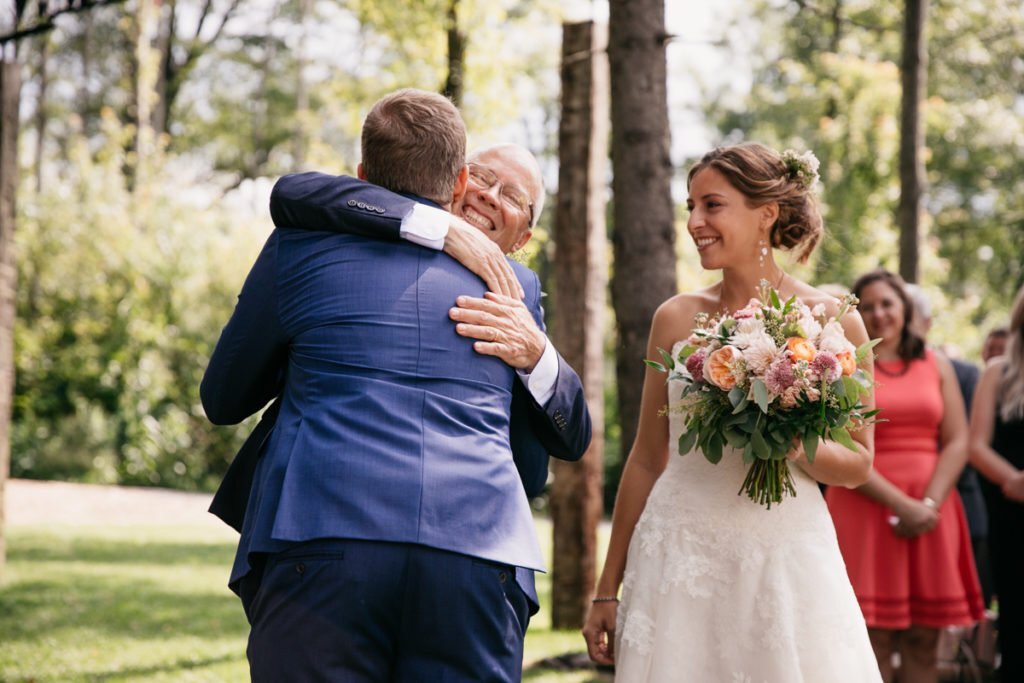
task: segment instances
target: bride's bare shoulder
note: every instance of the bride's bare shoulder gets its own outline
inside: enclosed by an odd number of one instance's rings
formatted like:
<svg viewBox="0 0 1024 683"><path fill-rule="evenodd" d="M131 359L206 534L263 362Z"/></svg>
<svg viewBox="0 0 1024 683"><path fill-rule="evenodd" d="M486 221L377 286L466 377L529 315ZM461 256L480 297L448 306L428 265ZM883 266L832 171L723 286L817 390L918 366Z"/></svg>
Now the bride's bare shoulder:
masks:
<svg viewBox="0 0 1024 683"><path fill-rule="evenodd" d="M803 282L797 281L795 294L802 302L812 308L819 304L823 304L827 315L833 315L838 312L841 305L840 299L831 292L822 290Z"/></svg>
<svg viewBox="0 0 1024 683"><path fill-rule="evenodd" d="M681 339L689 336L694 327L694 321L697 315L702 312L713 312L717 306L717 294L713 293L713 286L700 290L680 293L667 300L660 305L655 314L652 326L652 335L662 338L670 337L676 339Z"/></svg>

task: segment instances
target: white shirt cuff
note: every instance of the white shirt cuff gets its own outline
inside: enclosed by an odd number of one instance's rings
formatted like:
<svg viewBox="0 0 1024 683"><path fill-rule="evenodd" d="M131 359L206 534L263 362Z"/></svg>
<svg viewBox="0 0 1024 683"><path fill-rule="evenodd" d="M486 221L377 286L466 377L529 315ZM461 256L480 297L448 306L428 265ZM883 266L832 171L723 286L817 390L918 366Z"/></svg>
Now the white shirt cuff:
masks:
<svg viewBox="0 0 1024 683"><path fill-rule="evenodd" d="M531 373L517 368L517 373L524 384L539 405L544 406L553 396L558 375L558 362L556 353L552 344L548 339L542 355Z"/></svg>
<svg viewBox="0 0 1024 683"><path fill-rule="evenodd" d="M416 202L412 210L403 217L400 228L400 235L403 239L422 246L437 250L442 250L449 226L450 214L446 211Z"/></svg>

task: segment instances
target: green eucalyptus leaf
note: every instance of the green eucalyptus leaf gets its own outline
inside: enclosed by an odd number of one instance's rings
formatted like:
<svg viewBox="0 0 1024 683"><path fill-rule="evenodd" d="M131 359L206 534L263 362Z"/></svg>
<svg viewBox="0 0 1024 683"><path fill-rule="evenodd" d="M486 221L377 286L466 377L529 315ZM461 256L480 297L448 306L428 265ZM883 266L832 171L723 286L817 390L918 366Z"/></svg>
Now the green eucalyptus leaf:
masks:
<svg viewBox="0 0 1024 683"><path fill-rule="evenodd" d="M728 444L734 448L739 449L745 448L750 440L748 436L737 430L726 428L723 433Z"/></svg>
<svg viewBox="0 0 1024 683"><path fill-rule="evenodd" d="M691 452L696 441L698 434L696 429L690 429L681 435L678 442L678 451L680 455L685 455Z"/></svg>
<svg viewBox="0 0 1024 683"><path fill-rule="evenodd" d="M855 352L855 359L858 365L866 358L868 354L876 345L882 341L882 338L877 338L866 342L858 347Z"/></svg>
<svg viewBox="0 0 1024 683"><path fill-rule="evenodd" d="M644 359L644 363L648 366L658 371L663 373L668 372L668 368L660 363L648 359Z"/></svg>
<svg viewBox="0 0 1024 683"><path fill-rule="evenodd" d="M748 466L753 463L756 458L754 454L752 442L748 442L743 450L742 457L743 463Z"/></svg>
<svg viewBox="0 0 1024 683"><path fill-rule="evenodd" d="M833 382L829 385L830 392L838 398L845 398L847 395L846 386L844 382L840 379Z"/></svg>
<svg viewBox="0 0 1024 683"><path fill-rule="evenodd" d="M832 440L842 445L850 450L857 451L857 444L852 438L847 429L841 427L829 429L829 435Z"/></svg>
<svg viewBox="0 0 1024 683"><path fill-rule="evenodd" d="M734 409L745 397L745 393L739 386L734 386L728 393L728 400Z"/></svg>
<svg viewBox="0 0 1024 683"><path fill-rule="evenodd" d="M805 434L802 440L805 453L809 463L813 463L815 458L819 440L819 435L815 432L812 431Z"/></svg>
<svg viewBox="0 0 1024 683"><path fill-rule="evenodd" d="M658 350L659 353L665 362L666 367L670 369L674 369L676 363L670 353L663 349L659 347Z"/></svg>
<svg viewBox="0 0 1024 683"><path fill-rule="evenodd" d="M843 377L841 381L844 385L848 397L855 400L862 394L867 392L864 386L855 379L851 377Z"/></svg>
<svg viewBox="0 0 1024 683"><path fill-rule="evenodd" d="M768 411L768 392L765 383L759 379L753 381L753 390L755 402L765 415Z"/></svg>
<svg viewBox="0 0 1024 683"><path fill-rule="evenodd" d="M751 435L751 441L754 453L759 459L766 460L770 459L771 455L771 450L761 433L755 430Z"/></svg>
<svg viewBox="0 0 1024 683"><path fill-rule="evenodd" d="M714 464L718 464L721 461L723 453L723 443L721 435L715 434L709 441L708 448L705 454L708 461Z"/></svg>

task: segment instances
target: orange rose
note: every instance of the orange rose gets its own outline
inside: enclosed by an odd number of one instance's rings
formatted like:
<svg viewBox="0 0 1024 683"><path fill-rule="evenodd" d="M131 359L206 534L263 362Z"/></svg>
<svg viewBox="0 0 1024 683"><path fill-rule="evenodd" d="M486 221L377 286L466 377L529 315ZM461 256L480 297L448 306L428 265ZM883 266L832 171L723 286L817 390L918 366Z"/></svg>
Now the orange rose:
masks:
<svg viewBox="0 0 1024 683"><path fill-rule="evenodd" d="M738 349L727 345L713 351L706 360L704 368L704 376L707 381L726 391L731 390L736 384L736 379L732 372L736 361L741 357Z"/></svg>
<svg viewBox="0 0 1024 683"><path fill-rule="evenodd" d="M801 360L809 362L813 361L816 355L816 351L813 345L807 339L800 337L789 337L787 340L787 349L789 350L791 359L794 363Z"/></svg>
<svg viewBox="0 0 1024 683"><path fill-rule="evenodd" d="M847 351L848 352L842 352L836 355L842 370L842 374L846 376L850 376L855 372L857 367L855 358L854 358L853 354Z"/></svg>

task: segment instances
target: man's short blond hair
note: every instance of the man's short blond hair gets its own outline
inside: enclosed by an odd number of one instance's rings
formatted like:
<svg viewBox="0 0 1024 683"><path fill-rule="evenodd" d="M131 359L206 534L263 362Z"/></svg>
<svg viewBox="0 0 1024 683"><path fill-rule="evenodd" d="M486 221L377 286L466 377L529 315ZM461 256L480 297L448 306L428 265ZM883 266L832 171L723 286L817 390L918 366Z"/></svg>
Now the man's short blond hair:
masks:
<svg viewBox="0 0 1024 683"><path fill-rule="evenodd" d="M364 121L361 138L363 171L368 181L393 191L413 194L443 204L450 203L457 178L466 161L466 129L458 109L446 98L439 94L413 89L402 89L385 96L376 102Z"/></svg>

